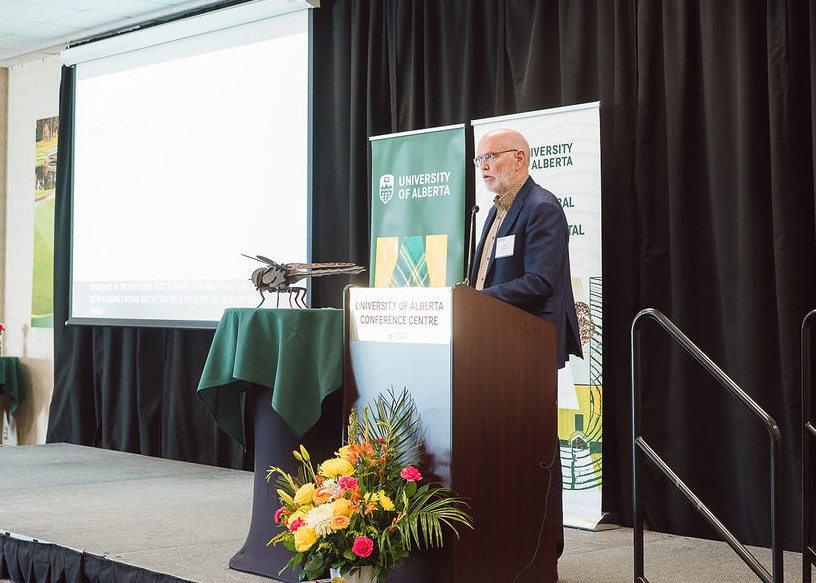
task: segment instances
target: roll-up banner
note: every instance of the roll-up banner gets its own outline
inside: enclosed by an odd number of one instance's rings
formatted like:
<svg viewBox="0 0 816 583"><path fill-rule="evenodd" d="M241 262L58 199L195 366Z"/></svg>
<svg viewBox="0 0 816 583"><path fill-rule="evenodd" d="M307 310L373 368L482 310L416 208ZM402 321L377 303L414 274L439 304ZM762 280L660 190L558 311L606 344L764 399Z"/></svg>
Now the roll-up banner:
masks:
<svg viewBox="0 0 816 583"><path fill-rule="evenodd" d="M602 464L602 346L601 179L599 102L590 103L472 121L476 148L482 136L495 129L508 128L520 132L530 144L530 176L540 185L555 194L564 209L569 227L571 274L584 358L571 357L565 368L559 371L558 433L560 444L565 525L598 529L603 517L601 506ZM477 176L475 202L481 209L477 217L477 237L481 230L494 196Z"/></svg>
<svg viewBox="0 0 816 583"><path fill-rule="evenodd" d="M372 165L372 207L370 287L442 287L455 285L463 280L465 181L465 126L459 125L371 137Z"/></svg>

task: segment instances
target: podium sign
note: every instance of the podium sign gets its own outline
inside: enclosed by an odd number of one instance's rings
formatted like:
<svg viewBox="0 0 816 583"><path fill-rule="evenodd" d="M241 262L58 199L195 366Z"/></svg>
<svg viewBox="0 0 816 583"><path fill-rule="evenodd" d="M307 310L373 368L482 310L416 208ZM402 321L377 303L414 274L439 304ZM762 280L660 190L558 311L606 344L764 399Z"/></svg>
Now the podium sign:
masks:
<svg viewBox="0 0 816 583"><path fill-rule="evenodd" d="M369 288L353 288L352 293L353 303L349 306L352 328L350 332L352 341L396 342L418 344L450 344L451 336L451 288L389 288L385 290L377 290Z"/></svg>

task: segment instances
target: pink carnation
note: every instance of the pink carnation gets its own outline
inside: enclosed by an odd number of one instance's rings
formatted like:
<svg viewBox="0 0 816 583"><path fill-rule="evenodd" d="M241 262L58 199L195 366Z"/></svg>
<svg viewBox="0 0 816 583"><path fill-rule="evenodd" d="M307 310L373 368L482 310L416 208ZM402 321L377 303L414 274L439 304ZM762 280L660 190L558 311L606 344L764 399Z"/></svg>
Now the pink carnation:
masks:
<svg viewBox="0 0 816 583"><path fill-rule="evenodd" d="M422 479L420 472L412 466L410 466L405 468L400 472L400 476L409 482L414 482L418 481Z"/></svg>
<svg viewBox="0 0 816 583"><path fill-rule="evenodd" d="M281 522L281 515L286 511L286 507L282 506L275 512L274 517L275 523L278 524Z"/></svg>
<svg viewBox="0 0 816 583"><path fill-rule="evenodd" d="M346 490L350 490L356 487L358 483L358 479L348 476L343 476L338 479L338 485L341 489Z"/></svg>
<svg viewBox="0 0 816 583"><path fill-rule="evenodd" d="M373 540L367 537L363 536L358 536L355 541L352 549L355 554L361 557L368 557L372 553L374 544Z"/></svg>
<svg viewBox="0 0 816 583"><path fill-rule="evenodd" d="M296 532L300 526L304 525L306 523L305 522L302 518L298 517L290 523L289 528L290 532Z"/></svg>

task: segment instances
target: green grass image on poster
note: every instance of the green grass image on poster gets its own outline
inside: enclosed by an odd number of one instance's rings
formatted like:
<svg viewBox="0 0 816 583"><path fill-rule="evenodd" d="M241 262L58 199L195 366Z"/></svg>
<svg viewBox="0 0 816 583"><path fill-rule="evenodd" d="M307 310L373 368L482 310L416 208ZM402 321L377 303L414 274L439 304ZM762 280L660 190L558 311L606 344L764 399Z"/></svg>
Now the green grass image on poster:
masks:
<svg viewBox="0 0 816 583"><path fill-rule="evenodd" d="M53 269L55 200L53 196L35 205L32 301L32 310L31 323L32 327L53 327Z"/></svg>
<svg viewBox="0 0 816 583"><path fill-rule="evenodd" d="M57 116L37 120L35 130L35 145L34 232L31 322L32 327L53 327L53 276L54 254L54 232L56 181L59 123Z"/></svg>

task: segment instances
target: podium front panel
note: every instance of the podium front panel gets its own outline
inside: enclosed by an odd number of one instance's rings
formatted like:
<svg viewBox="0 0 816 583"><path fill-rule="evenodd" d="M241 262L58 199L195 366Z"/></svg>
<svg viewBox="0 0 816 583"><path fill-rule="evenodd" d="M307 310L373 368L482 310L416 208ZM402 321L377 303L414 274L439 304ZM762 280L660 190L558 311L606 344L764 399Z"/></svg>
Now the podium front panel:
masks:
<svg viewBox="0 0 816 583"><path fill-rule="evenodd" d="M451 378L451 288L350 288L349 293L349 356L351 373L356 392L352 392L349 406L356 407L361 415L364 404L372 404L377 395L392 390L397 394L406 388L416 403L425 442L424 476L450 488L452 395Z"/></svg>

